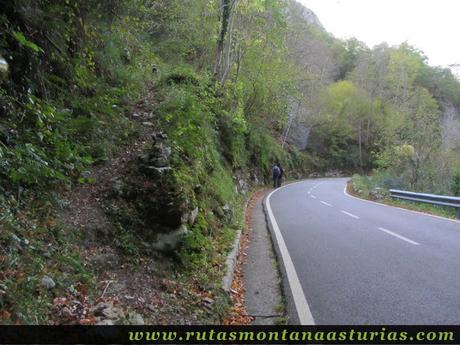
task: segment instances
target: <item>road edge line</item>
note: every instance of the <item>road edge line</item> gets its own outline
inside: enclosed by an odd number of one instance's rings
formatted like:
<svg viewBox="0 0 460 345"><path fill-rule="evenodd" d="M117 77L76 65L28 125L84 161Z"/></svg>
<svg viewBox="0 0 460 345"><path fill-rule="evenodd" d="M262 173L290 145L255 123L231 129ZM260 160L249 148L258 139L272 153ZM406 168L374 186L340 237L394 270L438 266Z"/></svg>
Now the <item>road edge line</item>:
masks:
<svg viewBox="0 0 460 345"><path fill-rule="evenodd" d="M279 188L269 193L264 200L264 204L268 221L269 228L274 235L275 243L277 248L276 252L283 262L284 270L281 270L288 282L292 298L297 314L298 320L300 325L316 325L301 285L291 257L272 210L270 203L270 198L274 193L291 185L303 182L305 181L299 181Z"/></svg>
<svg viewBox="0 0 460 345"><path fill-rule="evenodd" d="M364 202L371 203L376 205L394 208L408 212L412 213L426 216L442 220L449 221L457 223L460 223L460 221L458 220L453 219L449 218L422 212L420 211L411 210L404 208L400 207L377 202L369 200L354 196L348 193L347 189L348 183L351 181L347 181L344 188L344 195Z"/></svg>

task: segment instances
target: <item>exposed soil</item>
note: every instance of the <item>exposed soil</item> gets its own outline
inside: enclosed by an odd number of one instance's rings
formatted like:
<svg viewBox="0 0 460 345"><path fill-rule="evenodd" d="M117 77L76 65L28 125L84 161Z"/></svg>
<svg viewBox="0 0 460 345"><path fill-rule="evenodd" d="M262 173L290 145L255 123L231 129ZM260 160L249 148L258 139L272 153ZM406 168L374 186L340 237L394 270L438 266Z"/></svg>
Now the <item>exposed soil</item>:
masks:
<svg viewBox="0 0 460 345"><path fill-rule="evenodd" d="M68 208L58 215L58 220L68 226L85 231L108 231L111 224L101 207L101 202L108 194L117 178L125 175L132 162L136 160L138 156L142 151L145 144L152 134L154 130L152 121L157 103L153 90L149 90L143 98L132 110L130 114L131 119L136 126L137 134L136 140L131 144L123 149L108 161L94 166L84 178L95 182L82 184L68 193L66 197L69 203ZM93 234L88 234L91 238Z"/></svg>

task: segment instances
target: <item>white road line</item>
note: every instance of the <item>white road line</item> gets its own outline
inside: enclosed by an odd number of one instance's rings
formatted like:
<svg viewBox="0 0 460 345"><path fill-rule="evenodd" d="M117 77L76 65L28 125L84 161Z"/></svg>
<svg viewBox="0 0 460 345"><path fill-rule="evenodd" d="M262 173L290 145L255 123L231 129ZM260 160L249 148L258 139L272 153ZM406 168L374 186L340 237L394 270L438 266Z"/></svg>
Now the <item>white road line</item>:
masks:
<svg viewBox="0 0 460 345"><path fill-rule="evenodd" d="M419 243L409 239L405 237L395 233L391 231L381 227L378 228L378 229L388 234L396 237L402 240L412 244L415 245L419 245Z"/></svg>
<svg viewBox="0 0 460 345"><path fill-rule="evenodd" d="M400 207L385 204L368 200L353 196L347 192L347 186L348 184L346 183L343 191L345 196L364 202L374 204L379 206L395 208L403 211L413 213L430 217L435 218L442 220L460 223L460 220L457 220L426 213L420 211L416 211L407 209Z"/></svg>
<svg viewBox="0 0 460 345"><path fill-rule="evenodd" d="M327 206L332 207L332 205L324 201L320 201L321 203Z"/></svg>
<svg viewBox="0 0 460 345"><path fill-rule="evenodd" d="M319 186L323 184L324 183L326 182L324 181L319 183L318 183L311 188L310 191L312 191L318 187Z"/></svg>
<svg viewBox="0 0 460 345"><path fill-rule="evenodd" d="M311 194L311 192L319 186L323 184L324 182L325 181L318 183L309 189L307 193L310 194Z"/></svg>
<svg viewBox="0 0 460 345"><path fill-rule="evenodd" d="M311 198L315 199L318 198L314 195L310 195Z"/></svg>
<svg viewBox="0 0 460 345"><path fill-rule="evenodd" d="M351 217L356 219L360 219L360 217L350 213L343 210L341 210L341 212Z"/></svg>
<svg viewBox="0 0 460 345"><path fill-rule="evenodd" d="M271 192L266 199L267 212L274 231L279 248L282 257L293 298L300 325L314 325L315 323L309 306L305 296L297 274L293 263L286 245L278 225L272 211L270 204L270 198L272 194L286 187L286 186Z"/></svg>

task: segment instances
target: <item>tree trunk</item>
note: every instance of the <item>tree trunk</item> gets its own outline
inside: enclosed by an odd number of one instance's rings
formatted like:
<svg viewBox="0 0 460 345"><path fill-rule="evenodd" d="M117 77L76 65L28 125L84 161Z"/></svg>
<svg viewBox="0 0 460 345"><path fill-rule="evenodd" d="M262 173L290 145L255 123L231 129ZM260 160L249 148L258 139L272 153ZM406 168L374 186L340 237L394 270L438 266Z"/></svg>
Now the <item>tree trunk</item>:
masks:
<svg viewBox="0 0 460 345"><path fill-rule="evenodd" d="M226 44L224 45L223 56L222 74L220 80L223 85L227 78L231 68L233 64L233 58L232 53L233 49L233 28L234 20L236 12L237 0L232 0L230 5L229 14Z"/></svg>
<svg viewBox="0 0 460 345"><path fill-rule="evenodd" d="M222 0L219 4L219 12L221 8L221 14L220 18L221 22L220 34L217 43L217 47L214 68L214 77L223 83L227 76L231 66L232 33L234 16L236 11L237 0Z"/></svg>

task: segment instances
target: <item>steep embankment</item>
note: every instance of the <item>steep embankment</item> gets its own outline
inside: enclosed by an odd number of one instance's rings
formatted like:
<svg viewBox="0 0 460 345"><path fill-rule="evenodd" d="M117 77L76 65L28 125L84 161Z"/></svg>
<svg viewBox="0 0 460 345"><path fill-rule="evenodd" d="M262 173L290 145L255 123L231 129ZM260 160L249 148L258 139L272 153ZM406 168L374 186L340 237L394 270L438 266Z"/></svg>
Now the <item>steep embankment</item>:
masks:
<svg viewBox="0 0 460 345"><path fill-rule="evenodd" d="M34 2L15 0L7 4L0 20L0 52L8 67L8 73L2 73L0 132L0 245L0 322L5 324L80 323L86 324L141 323L145 320L156 323L217 323L228 308L228 298L219 291L225 258L236 231L243 224L242 205L250 186L270 181L270 168L275 160L282 162L291 178L309 170L308 158L289 145L281 147L287 116L288 77L283 59L283 20L281 3L275 2L267 7L248 5L237 15L246 23L237 37L229 26L219 42L214 40L221 24L217 11L206 2L159 1L148 7L129 0L89 2ZM221 62L214 63L215 51L222 48ZM272 41L271 45L259 44L265 40Z"/></svg>

